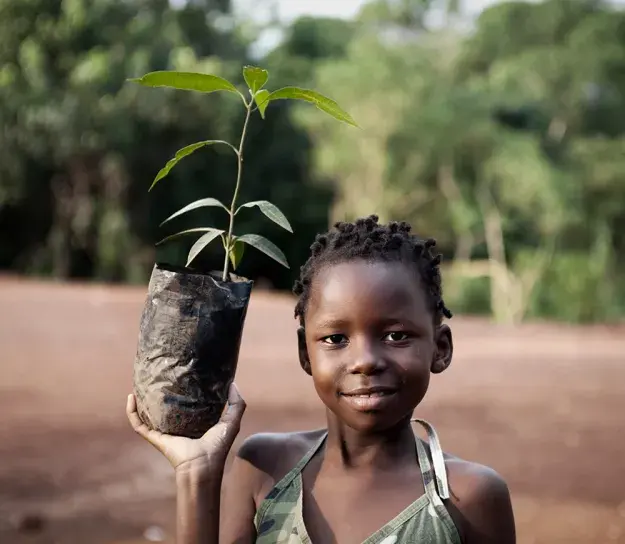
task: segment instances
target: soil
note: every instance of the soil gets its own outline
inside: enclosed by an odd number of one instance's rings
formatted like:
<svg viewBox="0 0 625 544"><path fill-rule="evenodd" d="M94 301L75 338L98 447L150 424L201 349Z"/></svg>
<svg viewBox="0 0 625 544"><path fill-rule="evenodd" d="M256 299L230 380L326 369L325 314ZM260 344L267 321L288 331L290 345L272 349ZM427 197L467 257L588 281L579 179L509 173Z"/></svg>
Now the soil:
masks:
<svg viewBox="0 0 625 544"><path fill-rule="evenodd" d="M132 386L132 369L146 288L47 283L6 277L0 279L0 508L0 542L10 544L137 544L152 541L173 542L174 492L171 469L160 455L131 431L124 415L125 398ZM454 333L455 357L451 369L432 380L431 388L417 415L433 422L447 452L492 466L507 479L512 494L520 544L597 544L625 542L625 327L573 327L550 324L532 324L519 327L496 326L483 319L456 317L450 322ZM285 431L323 426L324 415L309 379L298 366L291 297L254 291L244 333L236 382L248 404L240 439L257 431Z"/></svg>

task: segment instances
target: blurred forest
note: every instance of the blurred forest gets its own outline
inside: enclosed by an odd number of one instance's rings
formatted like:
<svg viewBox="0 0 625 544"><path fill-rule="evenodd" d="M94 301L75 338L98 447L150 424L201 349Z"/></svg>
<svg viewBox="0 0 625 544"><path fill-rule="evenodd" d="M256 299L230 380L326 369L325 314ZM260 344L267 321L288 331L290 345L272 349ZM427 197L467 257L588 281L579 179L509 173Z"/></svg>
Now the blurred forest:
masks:
<svg viewBox="0 0 625 544"><path fill-rule="evenodd" d="M160 222L180 207L203 196L230 199L237 166L230 153L208 148L185 160L148 195L147 189L157 172L178 148L209 137L237 141L244 113L236 96L146 89L125 81L153 70L170 69L215 73L241 84L242 64L254 63L269 69L271 90L290 84L312 88L337 100L360 124L359 130L338 123L311 107L281 101L268 108L266 121L254 116L247 145L241 201L267 199L281 208L293 224L295 235L283 231L252 209L241 213L237 231L265 235L283 249L292 267L288 271L253 249L246 254L239 273L288 290L315 234L334 221L378 212L382 219L410 220L419 234L436 237L445 256L447 305L457 312L490 314L499 321L511 323L535 318L577 322L608 322L625 318L625 11L600 0L547 0L538 4L516 1L494 5L468 24L461 1L375 0L364 6L356 20L302 17L283 29L284 40L261 58L254 58L253 44L263 29L252 20L234 16L229 0L189 0L172 4L167 0L0 0L0 268L22 274L131 283L146 282L155 259L182 264L193 239L154 248L156 240L185 227L225 225L223 209L196 210L161 229ZM204 266L222 267L222 248L217 244L200 258Z"/></svg>

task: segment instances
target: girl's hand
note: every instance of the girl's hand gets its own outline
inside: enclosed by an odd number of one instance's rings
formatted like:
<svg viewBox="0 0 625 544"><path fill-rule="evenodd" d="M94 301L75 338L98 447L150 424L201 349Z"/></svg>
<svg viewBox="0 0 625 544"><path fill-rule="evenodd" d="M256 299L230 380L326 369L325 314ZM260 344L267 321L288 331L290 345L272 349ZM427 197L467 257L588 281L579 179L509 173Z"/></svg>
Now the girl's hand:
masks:
<svg viewBox="0 0 625 544"><path fill-rule="evenodd" d="M142 422L136 408L136 400L133 394L128 396L126 412L131 425L136 432L150 443L167 458L176 471L182 470L219 471L223 470L227 456L240 429L240 424L246 405L234 383L230 386L227 409L217 424L211 428L199 439L194 439L165 434L158 431L149 429L146 424Z"/></svg>

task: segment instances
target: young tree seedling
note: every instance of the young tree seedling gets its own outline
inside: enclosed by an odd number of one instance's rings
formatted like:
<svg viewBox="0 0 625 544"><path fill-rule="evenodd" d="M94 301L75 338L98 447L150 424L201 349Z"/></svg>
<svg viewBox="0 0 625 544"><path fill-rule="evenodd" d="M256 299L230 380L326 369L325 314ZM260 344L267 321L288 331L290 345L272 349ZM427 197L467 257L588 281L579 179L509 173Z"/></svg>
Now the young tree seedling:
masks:
<svg viewBox="0 0 625 544"><path fill-rule="evenodd" d="M215 198L204 198L191 203L177 211L165 220L161 225L192 210L204 207L221 207L227 212L229 219L227 230L210 227L200 227L185 230L164 238L157 245L186 234L204 233L194 244L189 251L186 266L190 264L205 247L216 238L221 237L225 253L222 278L225 282L229 277L229 263L235 271L243 256L245 244L250 245L266 254L284 266L289 267L284 253L274 244L265 238L255 234L234 235L235 216L244 208L258 207L265 216L289 232L293 232L290 223L278 207L266 200L249 202L236 206L242 178L244 146L249 122L253 112L258 111L261 117L265 118L267 108L271 102L284 99L293 99L308 102L340 121L356 127L354 119L334 101L318 92L291 86L282 88L272 92L264 88L269 78L268 71L259 67L244 66L243 75L250 97L248 98L226 79L214 75L188 72L166 71L151 72L142 77L129 80L148 87L164 87L182 90L210 93L218 91L229 92L239 96L245 108L245 116L238 146L223 140L207 140L191 144L177 151L175 155L157 174L151 186L150 190L162 179L183 159L203 147L215 145L224 145L230 148L237 158L238 167L231 204L227 206Z"/></svg>

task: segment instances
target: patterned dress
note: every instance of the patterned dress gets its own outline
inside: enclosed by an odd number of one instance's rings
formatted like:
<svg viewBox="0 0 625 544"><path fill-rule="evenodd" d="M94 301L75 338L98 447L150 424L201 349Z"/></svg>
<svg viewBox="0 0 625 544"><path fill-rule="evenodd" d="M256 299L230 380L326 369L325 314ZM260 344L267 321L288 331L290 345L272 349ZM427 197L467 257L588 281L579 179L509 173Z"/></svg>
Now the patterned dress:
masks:
<svg viewBox="0 0 625 544"><path fill-rule="evenodd" d="M362 544L461 544L461 539L452 519L441 500L450 498L443 454L437 434L431 425L424 420L413 419L427 430L432 461L423 442L415 436L417 456L426 492L397 516L365 540ZM304 523L303 515L302 470L321 448L327 436L327 432L319 441L283 479L269 493L258 510L254 520L257 533L256 544L312 544Z"/></svg>

